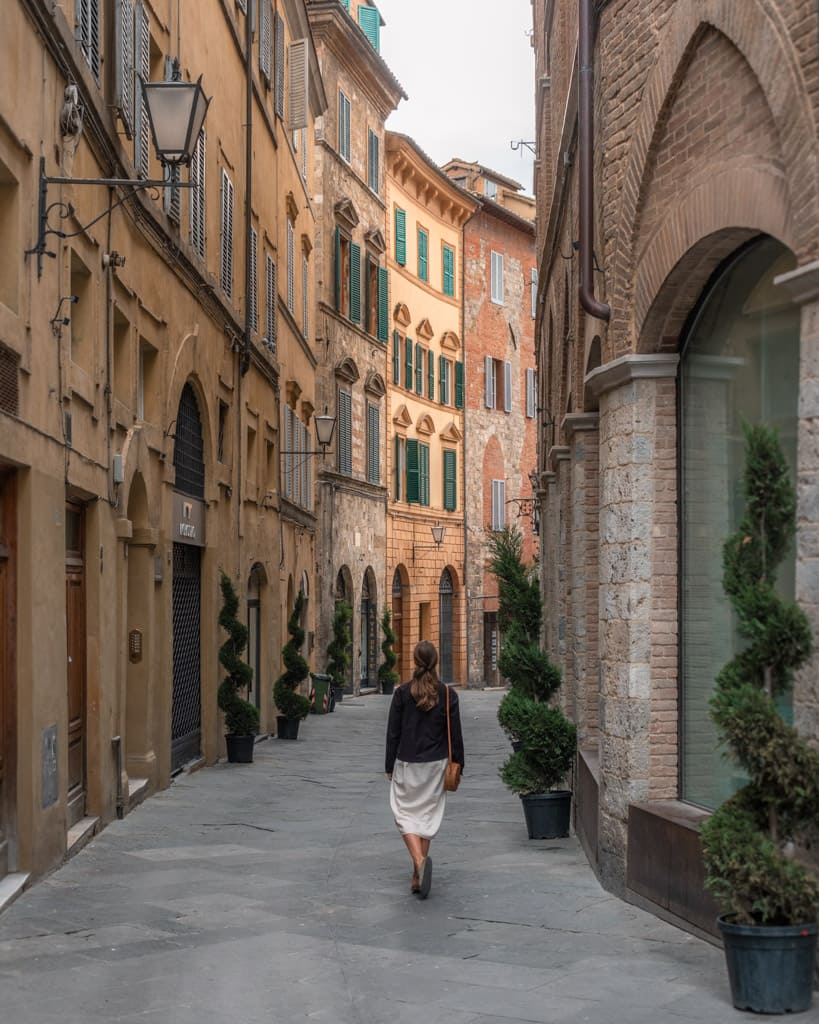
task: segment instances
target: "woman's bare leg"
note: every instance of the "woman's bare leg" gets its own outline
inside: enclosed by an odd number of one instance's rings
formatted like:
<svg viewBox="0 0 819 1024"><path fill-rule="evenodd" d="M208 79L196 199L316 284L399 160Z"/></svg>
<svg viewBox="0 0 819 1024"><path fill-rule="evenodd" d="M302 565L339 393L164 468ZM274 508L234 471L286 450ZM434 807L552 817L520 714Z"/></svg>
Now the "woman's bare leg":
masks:
<svg viewBox="0 0 819 1024"><path fill-rule="evenodd" d="M412 859L414 867L417 871L426 854L423 849L424 840L419 836L415 834L404 834L403 839Z"/></svg>
<svg viewBox="0 0 819 1024"><path fill-rule="evenodd" d="M420 841L422 853L424 857L428 856L430 845L431 840L428 838L421 837Z"/></svg>

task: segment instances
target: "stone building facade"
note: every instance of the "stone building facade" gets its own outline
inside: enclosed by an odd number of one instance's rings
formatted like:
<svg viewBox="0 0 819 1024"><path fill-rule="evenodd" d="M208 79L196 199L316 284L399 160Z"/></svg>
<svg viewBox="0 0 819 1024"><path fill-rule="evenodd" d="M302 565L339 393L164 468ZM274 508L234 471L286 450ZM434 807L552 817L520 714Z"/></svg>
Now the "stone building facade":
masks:
<svg viewBox="0 0 819 1024"><path fill-rule="evenodd" d="M714 908L704 891L697 825L740 782L721 757L706 708L715 675L739 642L721 590L720 544L739 519L743 419L776 425L798 482L798 534L794 556L782 579L783 593L795 595L819 630L817 535L817 347L819 343L819 198L816 172L819 101L819 23L811 1L654 0L595 3L593 152L596 298L611 309L608 321L585 313L578 299L578 139L577 2L535 0L534 41L537 57L537 242L540 277L536 330L542 418L539 428L542 578L548 612L546 642L563 663L567 681L564 698L579 725L581 747L576 778L577 830L607 886L701 928L713 928ZM819 740L819 662L816 658L797 680L788 712L805 735Z"/></svg>
<svg viewBox="0 0 819 1024"><path fill-rule="evenodd" d="M317 222L315 264L318 269L317 343L319 405L338 417L333 451L320 463L317 502L321 541L318 574L320 580L317 660L323 667L337 600L347 600L353 610L349 692L374 687L381 654L380 614L386 601L387 418L386 401L389 324L389 277L386 265L386 194L384 122L405 95L379 53L381 22L374 5L353 2L346 10L334 0L311 0L308 8L329 106L317 127L313 191Z"/></svg>
<svg viewBox="0 0 819 1024"><path fill-rule="evenodd" d="M522 186L480 165L455 159L443 166L449 176L473 194L480 206L464 227L464 347L465 353L464 472L469 485L465 490L466 636L469 687L500 684L497 662L499 648L497 582L487 568L490 532L513 524L521 530L524 542L523 555L527 563L536 557L535 512L532 482L536 469L536 423L537 395L534 336L537 278L534 241L534 200L522 194Z"/></svg>
<svg viewBox="0 0 819 1024"><path fill-rule="evenodd" d="M314 590L315 523L310 462L298 468L284 452L310 449L317 358L312 325L314 214L306 186L312 153L304 164L293 133L311 135L326 103L302 0L260 5L258 31L249 32L243 2L203 1L195 18L172 0L46 4L17 0L5 6L0 68L0 381L0 876L10 871L19 881L55 866L70 847L191 762L214 762L223 749L221 716L217 708L220 568L234 579L251 632L250 658L263 733L273 728L272 685L294 590ZM174 72L173 57L183 78L202 81L213 100L192 163L195 188L139 190L60 182L48 185L50 234L37 254L40 163L49 177L151 179L160 177L136 76L164 80ZM245 47L250 38L252 81L246 81Z"/></svg>
<svg viewBox="0 0 819 1024"><path fill-rule="evenodd" d="M411 139L398 133L386 132L387 216L387 264L390 276L390 365L387 393L387 461L388 481L387 534L387 583L397 636L398 672L403 680L412 672L412 648L419 639L431 639L439 649L439 674L446 683L464 683L466 676L464 529L464 354L462 321L464 224L477 207L476 201L447 177ZM435 542L432 528L444 526L442 543Z"/></svg>

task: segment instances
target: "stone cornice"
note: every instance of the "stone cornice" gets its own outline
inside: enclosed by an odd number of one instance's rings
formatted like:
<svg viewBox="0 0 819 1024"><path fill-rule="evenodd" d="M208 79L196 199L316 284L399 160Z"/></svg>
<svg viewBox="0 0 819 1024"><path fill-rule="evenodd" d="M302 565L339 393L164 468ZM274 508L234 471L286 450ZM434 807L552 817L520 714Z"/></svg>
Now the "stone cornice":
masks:
<svg viewBox="0 0 819 1024"><path fill-rule="evenodd" d="M587 413L572 413L565 416L561 424L561 428L566 438L570 440L574 434L580 432L597 430L599 426L599 413L593 412Z"/></svg>
<svg viewBox="0 0 819 1024"><path fill-rule="evenodd" d="M585 377L585 384L596 397L639 379L656 379L676 377L679 363L679 354L632 354L621 357L594 370Z"/></svg>
<svg viewBox="0 0 819 1024"><path fill-rule="evenodd" d="M807 303L819 298L819 260L815 260L797 269L777 276L774 280L774 284L783 288L794 302L800 304Z"/></svg>
<svg viewBox="0 0 819 1024"><path fill-rule="evenodd" d="M547 462L552 468L553 472L557 472L559 462L570 460L571 454L571 449L567 446L553 446L549 451L547 458Z"/></svg>

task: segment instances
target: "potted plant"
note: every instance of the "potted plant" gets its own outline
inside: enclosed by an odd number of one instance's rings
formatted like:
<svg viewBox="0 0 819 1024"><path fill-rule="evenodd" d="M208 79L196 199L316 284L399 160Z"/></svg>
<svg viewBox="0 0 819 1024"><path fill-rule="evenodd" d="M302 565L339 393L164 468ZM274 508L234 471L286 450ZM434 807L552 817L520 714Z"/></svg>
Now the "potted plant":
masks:
<svg viewBox="0 0 819 1024"><path fill-rule="evenodd" d="M239 600L231 580L225 573L221 571L220 582L223 604L219 617L219 624L228 634L228 638L220 648L219 659L227 674L219 687L217 695L218 706L225 714L227 756L230 763L252 763L255 737L259 729L259 714L256 707L240 695L250 687L253 675L252 668L242 658L248 639L248 628L237 619Z"/></svg>
<svg viewBox="0 0 819 1024"><path fill-rule="evenodd" d="M394 670L398 659L394 649L397 637L391 625L392 610L386 605L381 620L381 626L384 637L381 646L384 659L378 670L378 680L381 694L392 694L395 686L399 681L399 674Z"/></svg>
<svg viewBox="0 0 819 1024"><path fill-rule="evenodd" d="M331 699L333 703L343 701L343 689L348 679L350 659L352 608L346 601L341 600L336 603L333 624L333 637L327 648L327 673L331 678Z"/></svg>
<svg viewBox="0 0 819 1024"><path fill-rule="evenodd" d="M555 838L569 835L572 791L559 787L572 768L576 751L576 729L558 706L549 703L562 683L561 674L540 647L539 636L542 617L542 600L534 570L522 562L522 535L516 527L491 534L490 543L490 568L499 582L499 623L504 630L498 665L502 675L510 680L511 688L501 702L498 712L499 723L513 741L514 751L501 768L501 776L505 784L521 798L530 839Z"/></svg>
<svg viewBox="0 0 819 1024"><path fill-rule="evenodd" d="M282 659L286 669L274 683L273 698L279 713L277 720L277 738L297 740L300 721L306 718L310 710L310 703L307 697L296 692L298 688L308 675L308 665L300 653L305 637L301 622L305 600L303 592L299 591L288 625L290 639L282 649Z"/></svg>
<svg viewBox="0 0 819 1024"><path fill-rule="evenodd" d="M765 1013L799 1012L810 1008L816 951L819 910L819 865L810 859L809 847L816 842L819 819L819 754L782 717L774 701L790 689L795 671L807 662L813 645L807 616L794 602L783 600L776 590L777 571L794 536L796 501L787 466L775 432L763 426L746 426L745 512L737 531L726 542L723 555L723 587L735 610L738 629L744 643L741 652L720 671L710 713L731 755L746 773L749 782L721 806L703 826L701 835L708 887L724 911L718 922L722 934L734 1005L739 1009Z"/></svg>

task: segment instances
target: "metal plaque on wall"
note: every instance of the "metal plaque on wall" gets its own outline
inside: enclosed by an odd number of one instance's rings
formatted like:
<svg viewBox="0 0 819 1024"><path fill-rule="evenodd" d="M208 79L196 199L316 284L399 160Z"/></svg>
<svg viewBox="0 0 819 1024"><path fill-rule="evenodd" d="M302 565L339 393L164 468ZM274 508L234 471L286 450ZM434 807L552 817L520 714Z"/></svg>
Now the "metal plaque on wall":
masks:
<svg viewBox="0 0 819 1024"><path fill-rule="evenodd" d="M41 737L41 786L42 794L41 798L42 808L46 809L56 803L58 799L58 769L57 746L57 723L43 730Z"/></svg>

